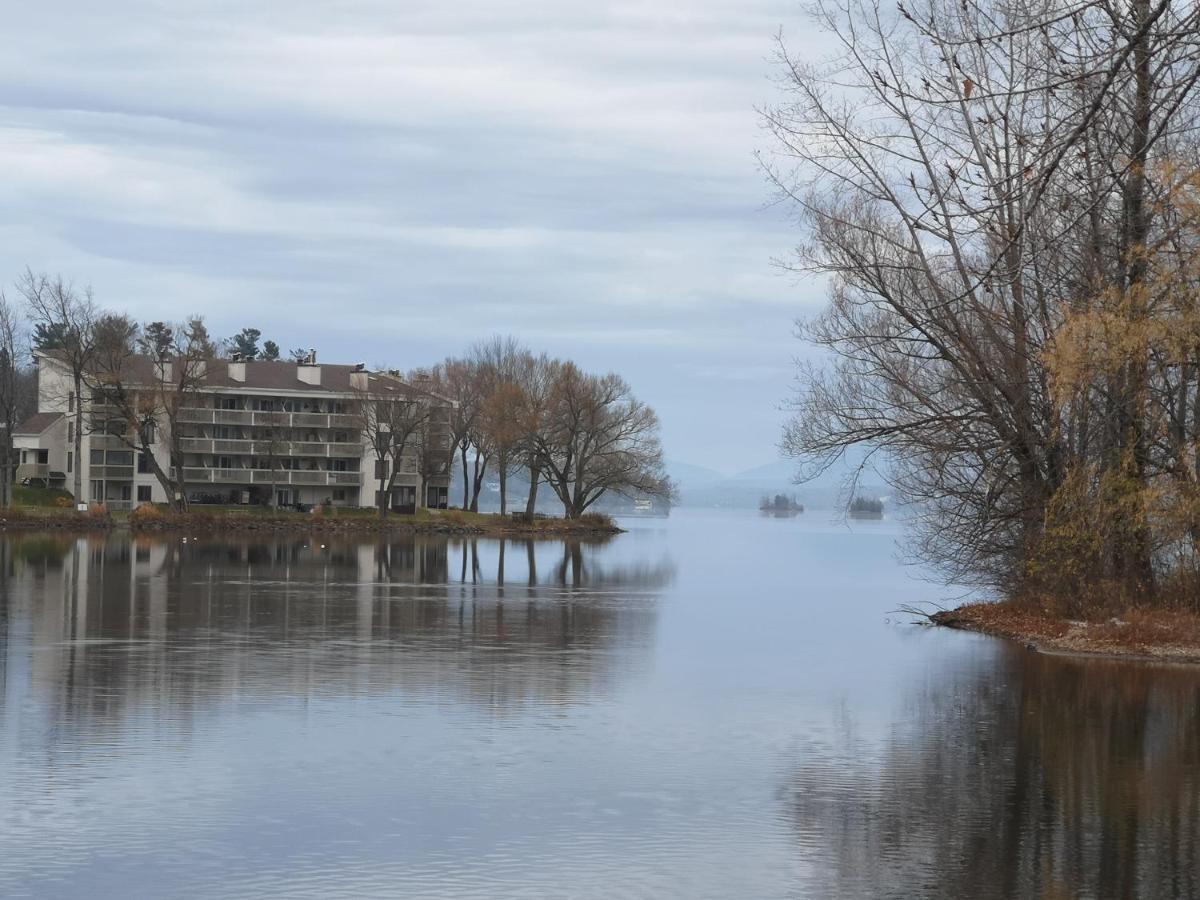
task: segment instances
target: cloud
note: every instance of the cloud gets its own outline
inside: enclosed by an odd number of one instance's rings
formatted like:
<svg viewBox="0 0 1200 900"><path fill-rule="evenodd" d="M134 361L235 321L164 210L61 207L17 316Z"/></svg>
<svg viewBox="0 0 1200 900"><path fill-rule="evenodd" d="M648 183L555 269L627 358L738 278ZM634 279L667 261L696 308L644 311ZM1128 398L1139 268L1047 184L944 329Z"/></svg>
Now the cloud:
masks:
<svg viewBox="0 0 1200 900"><path fill-rule="evenodd" d="M0 63L0 195L9 219L0 229L0 273L32 265L93 283L100 300L149 319L204 311L217 334L253 324L284 345L320 345L325 357L392 359L403 366L427 363L491 332L511 332L546 350L620 372L659 407L671 456L732 468L751 465L773 453L779 416L760 412L787 391L791 318L819 300L820 290L777 275L769 260L786 254L795 237L754 167L752 152L764 140L753 108L773 97L767 60L774 30L795 20L794 4L772 0L665 0L661 3L465 2L227 2L223 0L131 0L115 7L71 0L10 10L8 49ZM725 408L719 435L707 424L715 405Z"/></svg>

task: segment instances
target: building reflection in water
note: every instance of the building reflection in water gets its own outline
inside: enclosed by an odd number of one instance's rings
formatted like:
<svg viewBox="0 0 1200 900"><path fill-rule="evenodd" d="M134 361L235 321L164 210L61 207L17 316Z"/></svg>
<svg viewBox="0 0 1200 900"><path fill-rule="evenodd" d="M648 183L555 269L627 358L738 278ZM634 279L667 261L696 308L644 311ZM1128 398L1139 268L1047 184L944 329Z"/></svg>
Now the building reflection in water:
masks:
<svg viewBox="0 0 1200 900"><path fill-rule="evenodd" d="M816 897L1200 897L1200 675L1188 668L1076 660L1005 648L996 661L925 686L910 699L910 717L894 730L879 753L845 729L839 746L809 747L788 786L786 803L811 874L803 894Z"/></svg>
<svg viewBox="0 0 1200 900"><path fill-rule="evenodd" d="M657 592L674 578L670 561L628 562L612 556L603 544L414 538L368 541L297 538L215 540L146 539L120 535L12 537L0 541L0 650L5 701L0 727L10 734L52 733L58 727L116 729L132 710L185 728L195 714L229 702L400 693L406 700L468 703L490 715L517 715L526 707L577 703L608 694L645 667L654 640Z"/></svg>

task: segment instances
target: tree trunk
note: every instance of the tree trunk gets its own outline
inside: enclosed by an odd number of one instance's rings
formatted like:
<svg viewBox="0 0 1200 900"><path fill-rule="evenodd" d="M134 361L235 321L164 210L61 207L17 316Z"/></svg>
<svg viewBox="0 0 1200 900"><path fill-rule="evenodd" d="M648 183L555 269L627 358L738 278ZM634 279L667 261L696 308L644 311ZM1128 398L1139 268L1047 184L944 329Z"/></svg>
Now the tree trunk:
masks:
<svg viewBox="0 0 1200 900"><path fill-rule="evenodd" d="M384 470L380 468L378 495L376 499L378 517L382 520L386 519L387 515L388 501L388 492L387 478L382 474ZM382 465L383 461L377 459L377 464Z"/></svg>
<svg viewBox="0 0 1200 900"><path fill-rule="evenodd" d="M501 454L498 459L498 470L500 494L500 514L503 518L507 513L507 462L505 458L506 454Z"/></svg>
<svg viewBox="0 0 1200 900"><path fill-rule="evenodd" d="M470 509L473 512L478 512L479 508L479 499L486 471L487 463L487 457L482 457L477 448L474 461L473 488Z"/></svg>
<svg viewBox="0 0 1200 900"><path fill-rule="evenodd" d="M470 507L469 502L469 497L470 481L468 472L467 453L467 447L460 445L460 450L463 479L463 503L462 507L463 511L468 511Z"/></svg>
<svg viewBox="0 0 1200 900"><path fill-rule="evenodd" d="M530 465L530 485L525 512L527 519L532 520L535 514L538 489L540 477L540 469L535 465Z"/></svg>
<svg viewBox="0 0 1200 900"><path fill-rule="evenodd" d="M12 495L14 476L14 469L12 463L14 454L12 448L11 429L6 429L4 438L3 459L3 484L0 488L0 507L7 508L12 507Z"/></svg>
<svg viewBox="0 0 1200 900"><path fill-rule="evenodd" d="M84 501L82 479L82 461L81 457L83 421L82 375L77 373L74 377L75 405L74 417L75 423L73 441L74 467L73 477L74 496L76 504Z"/></svg>
<svg viewBox="0 0 1200 900"><path fill-rule="evenodd" d="M1152 81L1149 39L1147 34L1138 43L1133 53L1135 79L1133 144L1124 201L1126 225L1125 251L1129 258L1126 280L1133 328L1137 328L1147 313L1143 289L1148 267L1145 250L1151 215L1146 195L1146 168L1149 163L1149 137L1152 121ZM1145 352L1138 352L1127 366L1121 413L1124 421L1119 440L1123 450L1121 462L1140 489L1145 490L1148 450L1144 428L1147 384L1147 361ZM1120 573L1134 597L1153 589L1153 575L1149 526L1143 514L1136 514L1136 520L1128 523L1132 533L1126 546L1118 548ZM1150 17L1150 0L1135 0L1133 7L1137 28L1142 27Z"/></svg>

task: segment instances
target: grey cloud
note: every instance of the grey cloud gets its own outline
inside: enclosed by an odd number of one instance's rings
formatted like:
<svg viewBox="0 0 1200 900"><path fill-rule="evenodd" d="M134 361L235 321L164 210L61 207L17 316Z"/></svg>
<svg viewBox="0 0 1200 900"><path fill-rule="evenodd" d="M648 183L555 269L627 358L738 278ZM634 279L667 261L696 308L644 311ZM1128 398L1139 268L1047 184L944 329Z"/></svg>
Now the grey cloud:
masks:
<svg viewBox="0 0 1200 900"><path fill-rule="evenodd" d="M493 331L511 331L548 352L575 355L584 365L621 371L661 411L669 455L727 470L746 468L772 456L795 343L789 335L793 315L816 306L821 290L775 274L769 260L786 254L795 237L779 210L763 207L769 196L751 156L762 139L753 107L772 97L767 59L776 27L796 22L796 5L772 0L669 0L654 4L510 0L453 4L364 0L324 3L131 0L115 7L76 1L16 7L8 16L9 50L0 62L0 198L10 217L0 229L0 272L17 273L26 263L92 282L100 299L148 319L204 311L217 334L256 324L285 345L319 345L327 357L425 364Z"/></svg>

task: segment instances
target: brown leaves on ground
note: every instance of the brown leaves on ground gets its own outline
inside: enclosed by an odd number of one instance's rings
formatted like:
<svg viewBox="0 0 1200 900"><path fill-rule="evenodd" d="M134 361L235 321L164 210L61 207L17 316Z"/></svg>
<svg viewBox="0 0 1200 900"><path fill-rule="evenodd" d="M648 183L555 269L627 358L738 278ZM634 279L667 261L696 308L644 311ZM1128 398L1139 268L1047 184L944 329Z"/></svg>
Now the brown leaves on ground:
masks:
<svg viewBox="0 0 1200 900"><path fill-rule="evenodd" d="M1190 612L1166 610L1131 610L1113 617L1096 621L1068 620L1057 616L1033 603L1017 601L967 604L957 609L936 614L932 620L937 624L1018 640L1038 650L1133 657L1145 657L1176 661L1200 662L1200 615Z"/></svg>

